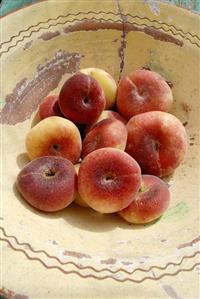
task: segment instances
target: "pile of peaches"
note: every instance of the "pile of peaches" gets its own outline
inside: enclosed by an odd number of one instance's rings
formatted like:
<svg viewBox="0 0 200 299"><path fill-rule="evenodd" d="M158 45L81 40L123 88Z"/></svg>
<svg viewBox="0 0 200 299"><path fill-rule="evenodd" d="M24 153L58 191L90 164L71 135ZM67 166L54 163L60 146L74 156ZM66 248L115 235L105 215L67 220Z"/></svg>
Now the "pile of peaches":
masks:
<svg viewBox="0 0 200 299"><path fill-rule="evenodd" d="M173 103L173 96L170 84L159 74L149 69L141 69L133 72L121 79L118 86L112 76L105 71L97 68L87 68L79 71L66 80L58 95L47 96L41 103L38 112L41 120L28 132L25 142L27 153L31 161L18 173L16 185L18 190L26 201L35 208L45 212L52 212L64 209L74 201L84 207L89 207L101 213L117 213L127 221L131 223L148 223L160 217L169 206L170 196L168 185L164 182L163 177L170 175L182 162L187 150L187 137L185 129L180 120L169 112Z"/></svg>

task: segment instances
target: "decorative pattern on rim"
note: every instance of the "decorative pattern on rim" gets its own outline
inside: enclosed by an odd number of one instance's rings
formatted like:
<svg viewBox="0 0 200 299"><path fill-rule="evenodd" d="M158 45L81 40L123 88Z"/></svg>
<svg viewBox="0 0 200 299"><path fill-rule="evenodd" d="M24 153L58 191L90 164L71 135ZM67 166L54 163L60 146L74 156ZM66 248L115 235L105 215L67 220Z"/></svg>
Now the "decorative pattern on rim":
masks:
<svg viewBox="0 0 200 299"><path fill-rule="evenodd" d="M29 243L20 243L15 236L8 236L5 231L1 226L0 228L4 237L0 237L0 239L8 244L12 249L16 251L21 252L30 260L34 260L40 262L45 268L50 269L56 269L60 271L65 274L75 274L83 278L94 278L100 280L108 279L109 278L114 280L120 282L130 281L136 283L140 283L146 280L158 280L166 276L174 276L181 272L192 271L195 267L200 265L200 263L195 263L189 268L180 268L174 272L170 273L171 272L165 272L158 276L151 275L152 271L156 269L163 270L167 269L170 266L180 266L184 260L195 258L196 256L200 254L200 251L196 251L191 255L186 255L177 263L168 262L164 267L162 267L155 265L152 266L148 269L137 268L130 272L120 268L119 270L113 271L107 268L105 268L98 270L91 266L81 267L73 262L67 262L65 263L59 260L57 257L49 255L46 251L42 250L34 250ZM46 263L40 258L36 257L32 257L28 254L26 250L23 249L23 246L27 246L29 250L33 253L42 253L46 255L49 259L53 259L58 261L62 265L67 265L71 264L80 270L88 269L92 270L97 273L100 273L105 271L110 272L111 275L98 276L94 274L82 274L81 271L75 270L65 271L61 266L53 265L51 266ZM124 272L132 276L136 271L144 272L149 274L141 279L135 279L128 276L122 279L118 278L111 274L116 274L120 272ZM14 239L18 247L14 246L10 240L10 239Z"/></svg>
<svg viewBox="0 0 200 299"><path fill-rule="evenodd" d="M0 56L4 54L9 52L10 49L15 47L21 42L28 38L34 33L38 32L43 29L45 30L58 25L63 25L67 23L71 23L77 21L77 22L82 21L88 21L86 20L105 22L110 21L114 23L124 23L124 27L126 24L135 25L141 27L147 26L156 30L160 30L166 33L171 33L182 38L199 47L200 47L200 36L193 34L189 32L184 32L181 28L177 28L172 24L170 25L164 22L160 22L154 19L153 20L147 17L142 17L134 15L128 14L123 14L123 18L118 21L114 21L113 19L109 18L108 19L102 18L96 18L99 14L107 16L115 17L120 15L112 12L106 12L100 11L96 12L92 11L88 11L87 13L81 12L74 14L60 15L55 18L49 18L48 20L39 22L36 24L32 25L25 29L18 32L18 34L14 35L8 40L0 44L0 50L4 45L9 45L8 47L6 50L0 51ZM69 17L74 16L76 17L81 15L86 16L90 14L94 15L90 18L83 17L82 19L75 18L72 20L66 20L62 22L52 23L51 22L57 21L60 19ZM29 35L25 35L20 40L21 34L29 32ZM133 19L133 21L125 21L128 17ZM11 41L15 40L15 44L10 45ZM136 21L139 20L145 22L141 24ZM47 24L49 25L47 27L39 26ZM37 29L35 30L30 30L31 29Z"/></svg>

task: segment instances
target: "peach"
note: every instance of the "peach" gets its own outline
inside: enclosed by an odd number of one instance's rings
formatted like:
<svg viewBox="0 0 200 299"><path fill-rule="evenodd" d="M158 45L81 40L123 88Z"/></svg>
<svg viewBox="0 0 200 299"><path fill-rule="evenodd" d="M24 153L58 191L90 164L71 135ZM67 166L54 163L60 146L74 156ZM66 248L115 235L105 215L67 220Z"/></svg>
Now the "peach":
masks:
<svg viewBox="0 0 200 299"><path fill-rule="evenodd" d="M77 73L71 77L66 81L61 89L59 96L59 106L64 116L69 119L75 123L80 124L88 124L94 122L99 116L105 107L105 98L104 93L97 80L89 76L82 73Z"/></svg>
<svg viewBox="0 0 200 299"><path fill-rule="evenodd" d="M171 89L163 77L157 73L146 69L141 69L131 73L123 78L119 83L118 87L117 98L117 106L119 113L123 116L128 120L134 115L150 111L161 111L168 112L172 105L173 101L173 97Z"/></svg>
<svg viewBox="0 0 200 299"><path fill-rule="evenodd" d="M82 143L80 134L78 129L73 122L64 118L56 116L52 116L42 120L35 126L29 131L26 137L26 148L28 156L31 160L41 156L60 156L69 160L74 164L79 160L81 152L82 147Z"/></svg>
<svg viewBox="0 0 200 299"><path fill-rule="evenodd" d="M48 212L52 212L61 210L68 206L74 199L75 189L77 177L73 164L68 160L61 157L49 156L44 156L36 159L28 163L20 172L17 177L16 185L18 190L26 201L31 205L36 208L43 211Z"/></svg>
<svg viewBox="0 0 200 299"><path fill-rule="evenodd" d="M128 154L118 149L112 148L104 148L93 151L85 157L81 164L78 175L78 190L81 197L90 207L99 212L104 213L111 213L119 211L128 206L132 201L139 189L141 184L141 171L137 162Z"/></svg>
<svg viewBox="0 0 200 299"><path fill-rule="evenodd" d="M80 206L84 207L88 207L88 204L83 200L78 191L77 189L76 191L74 201L74 202ZM80 163L76 163L78 164L75 164L75 169L77 174L77 176L80 168Z"/></svg>
<svg viewBox="0 0 200 299"><path fill-rule="evenodd" d="M86 69L81 69L80 72L90 76L96 79L100 85L103 90L105 95L106 101L105 109L109 109L113 107L114 104L116 99L117 85L114 79L109 73L102 69L98 68L84 68Z"/></svg>
<svg viewBox="0 0 200 299"><path fill-rule="evenodd" d="M51 116L63 116L60 110L58 103L58 96L56 95L51 95L44 98L39 107L39 115L40 119L44 119Z"/></svg>
<svg viewBox="0 0 200 299"><path fill-rule="evenodd" d="M126 152L130 154L139 164L143 174L150 174L162 177L171 174L180 164L184 159L187 149L187 135L184 127L180 121L173 115L166 112L156 111L149 112L143 113L132 117L127 124L128 136L126 148Z"/></svg>
<svg viewBox="0 0 200 299"><path fill-rule="evenodd" d="M131 223L140 224L148 223L161 217L168 207L170 202L170 193L167 184L159 178L155 176L149 175L142 175L142 185L139 192L136 195L134 199L128 207L119 212L119 215L127 221Z"/></svg>
<svg viewBox="0 0 200 299"><path fill-rule="evenodd" d="M82 156L83 158L91 152L97 149L108 147L119 148L117 149L125 150L127 139L127 131L126 127L121 121L110 119L104 119L96 124L93 128L94 129L90 130L86 136L83 141L82 150Z"/></svg>
<svg viewBox="0 0 200 299"><path fill-rule="evenodd" d="M91 125L87 125L85 132L88 133L94 126L96 124L102 120L107 119L119 120L120 121L125 124L127 123L126 119L125 119L118 113L114 111L110 110L104 110L100 115L96 121L92 124Z"/></svg>

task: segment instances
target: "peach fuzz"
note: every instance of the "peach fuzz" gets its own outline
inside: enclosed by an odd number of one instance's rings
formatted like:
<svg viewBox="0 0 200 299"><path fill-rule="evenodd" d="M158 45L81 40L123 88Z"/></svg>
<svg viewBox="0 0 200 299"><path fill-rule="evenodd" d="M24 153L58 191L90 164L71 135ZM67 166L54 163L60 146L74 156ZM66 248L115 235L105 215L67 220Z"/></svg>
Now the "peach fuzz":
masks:
<svg viewBox="0 0 200 299"><path fill-rule="evenodd" d="M103 148L92 152L85 157L80 166L78 177L78 189L79 193L85 202L93 209L101 213L111 213L119 211L125 208L131 203L139 189L141 184L141 171L137 162L130 156L126 153L118 149L110 148Z"/></svg>
<svg viewBox="0 0 200 299"><path fill-rule="evenodd" d="M72 202L74 198L77 176L73 164L68 160L61 157L49 156L44 156L36 159L28 163L20 172L17 177L16 185L18 190L23 197L29 204L38 209L42 211L49 212L53 212L61 210L68 206Z"/></svg>
<svg viewBox="0 0 200 299"><path fill-rule="evenodd" d="M56 116L52 116L42 120L35 126L29 131L26 137L26 148L28 156L31 160L41 156L60 156L65 158L69 160L74 164L79 160L81 152L82 147L82 143L80 134L78 128L71 121L61 117Z"/></svg>
<svg viewBox="0 0 200 299"><path fill-rule="evenodd" d="M126 148L126 152L130 154L139 164L143 174L150 174L162 177L171 174L180 164L183 160L187 151L188 144L186 131L180 120L173 115L165 112L157 111L153 111L137 115L132 117L127 124L128 136Z"/></svg>
<svg viewBox="0 0 200 299"><path fill-rule="evenodd" d="M117 106L119 113L123 116L128 120L134 115L150 111L163 111L168 112L172 105L173 101L173 97L171 89L163 77L159 74L155 72L145 69L141 69L131 73L121 79L118 86L117 97Z"/></svg>
<svg viewBox="0 0 200 299"><path fill-rule="evenodd" d="M104 93L97 80L85 74L81 73L76 73L65 82L61 89L59 96L59 106L61 111L66 118L69 119L75 123L80 124L88 124L94 122L99 116L105 107L105 98Z"/></svg>
<svg viewBox="0 0 200 299"><path fill-rule="evenodd" d="M140 224L148 223L153 221L157 219L162 216L167 209L169 205L170 201L170 193L167 184L159 178L155 176L149 175L142 175L142 186L134 199L128 207L119 212L119 215L127 221L131 223Z"/></svg>
<svg viewBox="0 0 200 299"><path fill-rule="evenodd" d="M97 149L103 148L106 147L111 147L123 150L125 150L127 139L127 131L126 127L121 121L110 119L104 119L96 124L89 132L86 136L83 141L82 150L82 156L83 158L91 152Z"/></svg>
<svg viewBox="0 0 200 299"><path fill-rule="evenodd" d="M58 96L56 95L50 95L45 98L44 98L39 107L39 115L40 119L44 119L51 116L58 116L63 117L63 116L60 110L58 103Z"/></svg>
<svg viewBox="0 0 200 299"><path fill-rule="evenodd" d="M80 206L84 207L88 207L88 204L83 200L78 191L76 187L76 194L75 192L74 202ZM80 163L78 163L74 165L76 172L77 176L80 168Z"/></svg>
<svg viewBox="0 0 200 299"><path fill-rule="evenodd" d="M102 69L98 68L84 68L86 69L81 69L80 72L90 76L96 79L100 85L103 90L105 95L106 101L105 109L109 109L113 107L114 104L116 99L117 85L114 79L109 73Z"/></svg>

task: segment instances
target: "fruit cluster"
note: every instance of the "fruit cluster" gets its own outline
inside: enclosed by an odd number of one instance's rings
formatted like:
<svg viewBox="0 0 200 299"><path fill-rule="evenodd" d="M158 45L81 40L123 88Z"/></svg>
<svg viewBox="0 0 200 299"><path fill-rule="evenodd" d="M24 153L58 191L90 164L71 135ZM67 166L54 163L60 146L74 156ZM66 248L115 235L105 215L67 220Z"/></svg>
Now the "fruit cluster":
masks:
<svg viewBox="0 0 200 299"><path fill-rule="evenodd" d="M117 213L127 221L133 223L147 223L160 217L168 207L170 200L170 194L167 185L161 178L172 173L180 164L183 160L187 149L187 137L185 129L180 120L169 112L173 102L173 96L171 88L164 78L157 73L147 69L137 70L121 79L118 85L110 75L103 70L95 68L88 68L79 71L68 79L62 87L59 96L48 96L42 102L39 109L40 122L29 131L26 137L26 145L27 153L31 161L19 173L17 179L17 188L27 202L37 209L48 212L58 211L68 206L73 200L78 204L85 207L90 207L101 213Z"/></svg>

